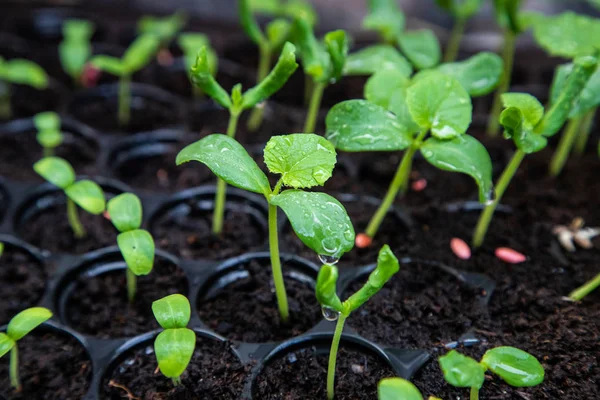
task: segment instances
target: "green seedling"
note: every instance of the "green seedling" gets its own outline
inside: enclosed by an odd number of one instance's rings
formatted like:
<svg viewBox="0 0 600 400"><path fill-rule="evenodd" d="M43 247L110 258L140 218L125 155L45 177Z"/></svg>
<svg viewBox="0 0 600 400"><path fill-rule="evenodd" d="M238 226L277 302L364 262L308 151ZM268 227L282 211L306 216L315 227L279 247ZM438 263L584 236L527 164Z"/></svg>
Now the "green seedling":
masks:
<svg viewBox="0 0 600 400"><path fill-rule="evenodd" d="M568 77L561 92L557 97L547 112L539 101L531 95L523 93L507 93L501 96L505 109L500 115L500 123L504 129L505 138L511 138L515 143L517 150L501 175L495 186L495 200L487 205L480 216L473 235L473 246L478 247L482 245L495 210L512 179L526 155L540 151L547 146L547 138L554 136L561 128L567 119L590 78L595 72L598 61L595 56L583 56L575 59L573 71Z"/></svg>
<svg viewBox="0 0 600 400"><path fill-rule="evenodd" d="M398 377L392 378L385 378L378 382L378 400L423 400L423 396L417 387L409 381ZM429 400L434 400L436 399L430 396Z"/></svg>
<svg viewBox="0 0 600 400"><path fill-rule="evenodd" d="M569 298L574 301L580 301L593 291L600 287L600 273L593 278L578 288L574 290L569 294Z"/></svg>
<svg viewBox="0 0 600 400"><path fill-rule="evenodd" d="M4 251L4 243L0 242L0 257L1 257Z"/></svg>
<svg viewBox="0 0 600 400"><path fill-rule="evenodd" d="M63 143L64 137L61 130L61 121L59 115L54 112L43 112L35 115L33 119L34 124L38 132L36 137L38 142L43 148L44 157L49 157L54 156L54 150Z"/></svg>
<svg viewBox="0 0 600 400"><path fill-rule="evenodd" d="M131 76L149 63L156 53L160 43L154 35L147 34L138 37L130 46L121 59L112 56L100 55L95 56L89 61L93 66L103 71L119 77L118 114L118 121L120 126L124 127L128 125L130 120L131 87Z"/></svg>
<svg viewBox="0 0 600 400"><path fill-rule="evenodd" d="M95 27L93 23L89 21L80 19L71 19L64 22L62 30L63 32L63 40L59 46L59 53L60 59L63 69L73 80L76 86L82 85L81 79L86 64L92 54L91 36L93 35Z"/></svg>
<svg viewBox="0 0 600 400"><path fill-rule="evenodd" d="M204 46L207 50L208 65L210 73L213 77L216 76L218 69L218 57L214 49L210 45L208 37L204 34L192 32L187 32L179 35L177 41L184 54L185 69L190 75L193 66L195 64L198 50ZM203 94L201 89L193 85L194 96L198 99L202 97ZM191 74L190 76L190 82L191 80Z"/></svg>
<svg viewBox="0 0 600 400"><path fill-rule="evenodd" d="M138 21L137 28L138 34L143 35L147 34L152 35L160 42L160 46L162 49L167 48L175 37L184 27L187 21L187 16L182 12L178 11L167 17L144 16Z"/></svg>
<svg viewBox="0 0 600 400"><path fill-rule="evenodd" d="M317 299L324 309L324 315L335 315L330 320L337 318L336 326L330 350L327 377L327 395L329 400L334 400L335 370L338 350L345 321L351 313L360 307L379 291L392 277L399 269L399 262L388 246L384 244L379 253L376 267L370 275L364 286L342 303L337 294L337 288L338 270L336 266L327 264L323 265L319 272L315 290Z"/></svg>
<svg viewBox="0 0 600 400"><path fill-rule="evenodd" d="M395 77L387 83L394 83L396 90L389 98L378 99L379 104L388 100L387 108L365 100L352 100L339 103L330 110L326 119L327 132L326 136L339 150L351 152L378 151L395 151L406 150L384 199L370 221L365 232L361 239L362 243L370 243L399 192L406 190L415 153L419 151L428 162L440 169L468 174L475 180L479 187L479 197L481 202L489 202L493 196L491 160L484 146L475 139L465 133L471 122L472 107L470 97L459 81L452 77L436 71L427 71L426 75L417 76L411 81L400 76ZM373 95L368 97L377 97L376 89Z"/></svg>
<svg viewBox="0 0 600 400"><path fill-rule="evenodd" d="M277 207L281 208L287 216L293 229L302 242L318 254L320 259L333 262L353 247L355 236L352 224L343 206L334 198L324 193L310 192L299 190L322 185L331 177L336 160L336 152L332 145L324 138L313 134L304 133L271 137L264 150L264 160L270 172L281 175L275 187L271 188L267 177L248 153L234 138L220 134L212 134L184 148L178 155L176 161L178 165L190 161L198 161L209 167L222 181L239 188L264 195L268 203L268 223L271 264L278 306L282 320L287 321L289 317L288 304L280 261L277 216ZM284 186L293 189L281 191Z"/></svg>
<svg viewBox="0 0 600 400"><path fill-rule="evenodd" d="M114 225L120 233L117 237L117 243L123 257L127 265L126 273L128 298L131 303L134 300L137 286L137 276L146 275L152 271L154 261L155 249L154 241L152 235L147 231L140 228L142 221L142 207L140 199L135 195L131 193L124 193L109 200L107 206L108 215Z"/></svg>
<svg viewBox="0 0 600 400"><path fill-rule="evenodd" d="M510 385L514 387L529 387L539 385L544 379L545 373L543 367L535 357L524 351L513 347L501 346L487 351L479 362L454 350L439 358L439 363L444 375L445 380L452 386L470 388L470 400L479 400L479 391L483 385L485 378L485 373L487 369L497 375Z"/></svg>
<svg viewBox="0 0 600 400"><path fill-rule="evenodd" d="M69 223L73 231L75 238L80 239L86 236L86 231L80 221L77 209L77 206L92 214L97 215L101 214L105 209L105 199L104 194L99 185L92 181L84 179L76 181L75 173L71 165L64 159L57 157L45 157L35 163L33 167L35 171L47 181L62 189L67 199L67 215Z"/></svg>
<svg viewBox="0 0 600 400"><path fill-rule="evenodd" d="M444 61L449 62L456 60L460 48L460 44L468 21L474 14L478 12L483 2L482 0L435 0L437 4L455 18L454 24L446 50Z"/></svg>
<svg viewBox="0 0 600 400"><path fill-rule="evenodd" d="M348 39L345 31L339 30L327 33L322 43L315 37L312 26L306 21L302 19L296 19L292 27L291 38L298 48L304 72L311 83L311 91L309 107L304 126L304 132L314 132L323 93L328 84L334 83L342 77L348 51Z"/></svg>
<svg viewBox="0 0 600 400"><path fill-rule="evenodd" d="M9 373L11 385L17 391L21 391L21 385L19 375L19 359L17 342L27 335L34 329L52 317L52 312L46 308L38 307L34 307L22 311L12 318L7 327L6 333L0 332L0 358L10 351Z"/></svg>
<svg viewBox="0 0 600 400"><path fill-rule="evenodd" d="M181 376L186 369L194 353L196 342L196 336L195 332L187 327L190 319L191 310L189 301L185 296L178 294L174 294L165 297L152 303L152 311L157 321L164 330L156 337L154 344L154 348L159 368L162 374L171 379L176 387L181 383Z"/></svg>
<svg viewBox="0 0 600 400"><path fill-rule="evenodd" d="M11 84L17 84L30 86L36 89L41 90L46 89L49 84L48 76L41 66L31 61L24 59L18 59L6 60L0 56L0 119L10 119L12 115L11 98Z"/></svg>
<svg viewBox="0 0 600 400"><path fill-rule="evenodd" d="M269 98L283 86L298 67L295 56L295 46L290 43L286 43L277 63L267 77L254 87L242 93L241 83L234 86L230 95L220 86L211 73L209 52L206 47L202 47L198 53L195 65L191 68L191 75L192 83L223 107L229 110L229 120L226 134L231 138L235 137L239 117L242 112L253 107ZM226 193L226 182L219 178L217 185L212 225L212 230L215 235L219 235L222 231L225 199Z"/></svg>

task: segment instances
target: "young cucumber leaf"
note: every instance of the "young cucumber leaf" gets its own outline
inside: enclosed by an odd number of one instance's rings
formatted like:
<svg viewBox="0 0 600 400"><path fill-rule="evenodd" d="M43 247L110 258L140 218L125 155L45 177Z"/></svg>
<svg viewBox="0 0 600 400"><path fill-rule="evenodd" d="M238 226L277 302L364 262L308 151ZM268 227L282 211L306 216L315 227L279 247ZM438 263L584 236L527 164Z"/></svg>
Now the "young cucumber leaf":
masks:
<svg viewBox="0 0 600 400"><path fill-rule="evenodd" d="M479 188L479 196L480 202L484 203L493 199L492 164L490 157L486 149L481 143L471 136L467 135L462 135L449 140L442 140L432 137L426 140L421 147L421 152L426 160L433 165L440 169L455 172L465 173L473 178L476 182Z"/></svg>
<svg viewBox="0 0 600 400"><path fill-rule="evenodd" d="M298 49L302 61L303 69L307 75L311 76L315 82L324 82L329 80L332 67L330 58L322 43L319 42L315 36L311 26L307 21L300 19L295 21L292 27L291 34L292 41Z"/></svg>
<svg viewBox="0 0 600 400"><path fill-rule="evenodd" d="M375 151L393 151L406 149L412 142L412 132L408 131L403 123L395 115L381 107L364 100L350 100L336 104L329 112L326 118L327 139L333 143L337 149L350 152Z"/></svg>
<svg viewBox="0 0 600 400"><path fill-rule="evenodd" d="M600 105L600 69L596 69L596 70L589 79L576 101L569 115L569 118L575 118L580 117ZM553 82L551 88L551 104L555 103L564 89L568 78L574 70L574 63L570 63L559 66L556 70Z"/></svg>
<svg viewBox="0 0 600 400"><path fill-rule="evenodd" d="M218 83L213 76L211 64L211 61L207 47L203 45L198 53L195 64L191 67L190 76L193 84L200 88L203 92L225 108L230 109L232 105L232 102L229 95Z"/></svg>
<svg viewBox="0 0 600 400"><path fill-rule="evenodd" d="M368 0L368 15L362 20L362 28L369 30L374 30L378 32L385 42L390 43L395 42L396 38L401 34L404 29L405 23L405 17L396 0Z"/></svg>
<svg viewBox="0 0 600 400"><path fill-rule="evenodd" d="M284 185L295 188L309 188L315 186L321 186L331 177L336 161L336 152L334 146L323 137L313 134L292 134L280 136L274 136L268 141L264 150L264 160L270 172L280 174Z"/></svg>
<svg viewBox="0 0 600 400"><path fill-rule="evenodd" d="M189 322L191 313L190 304L186 297L180 294L173 294L152 302L152 311L157 321L163 329L185 328Z"/></svg>
<svg viewBox="0 0 600 400"><path fill-rule="evenodd" d="M534 97L528 94L522 93L507 93L502 95L502 99L505 109L500 115L499 122L503 126L505 137L512 138L518 148L528 154L536 152L546 147L547 143L547 139L542 135L534 133L535 126L541 121L544 111L542 104Z"/></svg>
<svg viewBox="0 0 600 400"><path fill-rule="evenodd" d="M218 58L216 52L211 48L209 40L207 36L203 34L194 32L186 32L179 35L177 41L178 45L184 53L186 70L190 71L196 61L197 51L203 47L206 47L209 71L213 77L216 75L218 68Z"/></svg>
<svg viewBox="0 0 600 400"><path fill-rule="evenodd" d="M271 204L281 207L287 216L295 232L304 244L320 255L324 255L339 258L354 247L355 232L349 217L341 203L334 198L324 193L308 192L297 190L287 190L269 199Z"/></svg>
<svg viewBox="0 0 600 400"><path fill-rule="evenodd" d="M485 95L491 93L500 81L503 73L503 63L502 58L493 53L487 52L482 52L466 60L458 62L441 64L436 70L446 75L451 76L458 80L469 94L473 97Z"/></svg>
<svg viewBox="0 0 600 400"><path fill-rule="evenodd" d="M475 360L460 353L454 350L439 358L440 369L442 369L445 380L453 386L458 387L473 387L479 389L482 387L485 376L484 377L485 368Z"/></svg>
<svg viewBox="0 0 600 400"><path fill-rule="evenodd" d="M241 25L244 31L252 41L258 45L266 45L266 39L261 30L253 15L250 0L237 0L238 7L238 11L240 18Z"/></svg>
<svg viewBox="0 0 600 400"><path fill-rule="evenodd" d="M407 380L400 378L385 378L380 381L378 385L378 400L424 400L420 392L416 386Z"/></svg>
<svg viewBox="0 0 600 400"><path fill-rule="evenodd" d="M407 78L412 75L412 66L392 45L373 45L348 55L344 69L344 75L348 76L353 75L371 75L379 71L390 70L395 70Z"/></svg>
<svg viewBox="0 0 600 400"><path fill-rule="evenodd" d="M125 232L140 228L142 221L142 207L140 199L134 193L124 193L109 200L107 206L108 213L114 226L121 232Z"/></svg>
<svg viewBox="0 0 600 400"><path fill-rule="evenodd" d="M96 183L90 180L80 180L65 189L65 194L79 206L86 211L92 214L97 215L103 212L106 206L104 194L100 186Z"/></svg>
<svg viewBox="0 0 600 400"><path fill-rule="evenodd" d="M506 347L498 347L487 351L480 362L487 368L499 376L509 384L514 387L525 387L534 386L540 384L544 379L545 372L542 366L536 358L530 354L517 348L505 346Z"/></svg>
<svg viewBox="0 0 600 400"><path fill-rule="evenodd" d="M14 341L18 341L34 329L52 317L52 312L46 308L40 307L33 307L22 311L12 318L7 327L7 335Z"/></svg>
<svg viewBox="0 0 600 400"><path fill-rule="evenodd" d="M520 34L524 29L521 25L519 18L519 12L521 4L521 0L493 0L494 8L496 19L499 25L505 29L509 29L514 34Z"/></svg>
<svg viewBox="0 0 600 400"><path fill-rule="evenodd" d="M155 55L159 48L160 42L154 35L148 34L144 34L140 36L132 43L123 56L122 61L123 67L127 74L133 74L148 64Z"/></svg>
<svg viewBox="0 0 600 400"><path fill-rule="evenodd" d="M544 48L550 55L571 58L592 53L600 46L600 22L595 18L577 14L568 10L567 12L554 16L545 16L541 14L536 14L532 20L534 38L542 48Z"/></svg>
<svg viewBox="0 0 600 400"><path fill-rule="evenodd" d="M256 163L243 147L234 139L222 134L212 134L188 146L181 150L176 159L177 166L190 161L197 161L206 165L220 178L229 184L249 191L266 195L270 194L271 190L267 176L262 172Z"/></svg>
<svg viewBox="0 0 600 400"><path fill-rule="evenodd" d="M0 81L6 81L10 83L26 85L31 86L39 90L44 89L48 87L48 76L41 66L31 61L24 59L14 59L5 61L1 56L0 58Z"/></svg>
<svg viewBox="0 0 600 400"><path fill-rule="evenodd" d="M17 343L6 334L1 332L0 333L0 358L9 352L16 344Z"/></svg>
<svg viewBox="0 0 600 400"><path fill-rule="evenodd" d="M398 37L398 43L402 51L414 66L418 69L423 69L432 68L439 64L441 57L441 48L438 40L434 33L430 30L418 30L414 31L409 31L404 33Z"/></svg>
<svg viewBox="0 0 600 400"><path fill-rule="evenodd" d="M338 312L342 312L343 308L342 303L337 294L337 290L338 270L336 266L326 264L321 267L318 275L315 289L315 293L318 301L321 306L329 308Z"/></svg>
<svg viewBox="0 0 600 400"><path fill-rule="evenodd" d="M271 49L277 49L281 47L290 35L291 27L291 22L285 19L281 18L277 18L266 25L265 31L268 42Z"/></svg>
<svg viewBox="0 0 600 400"><path fill-rule="evenodd" d="M154 263L155 247L154 241L151 234L145 230L140 229L136 229L121 233L117 237L117 243L123 257L128 267L136 276L145 275L151 272Z"/></svg>
<svg viewBox="0 0 600 400"><path fill-rule="evenodd" d="M179 328L177 329L169 329L165 330L158 335L155 341L154 346L156 356L159 368L162 374L173 379L180 377L187 367L194 353L196 342L196 336L195 332L187 328Z"/></svg>
<svg viewBox="0 0 600 400"><path fill-rule="evenodd" d="M71 165L64 159L57 157L45 157L38 161L33 166L34 171L41 176L47 181L63 189L65 189L70 186L75 182L75 173Z"/></svg>
<svg viewBox="0 0 600 400"><path fill-rule="evenodd" d="M324 38L324 42L330 57L331 62L330 81L338 81L342 76L347 57L349 45L347 36L345 31L341 30L336 30L326 34Z"/></svg>

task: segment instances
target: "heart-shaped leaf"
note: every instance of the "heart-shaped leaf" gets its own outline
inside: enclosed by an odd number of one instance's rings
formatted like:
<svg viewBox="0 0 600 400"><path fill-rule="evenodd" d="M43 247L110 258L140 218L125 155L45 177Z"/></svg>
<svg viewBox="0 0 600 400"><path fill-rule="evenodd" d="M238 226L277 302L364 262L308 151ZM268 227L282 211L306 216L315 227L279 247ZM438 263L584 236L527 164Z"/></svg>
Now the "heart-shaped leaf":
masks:
<svg viewBox="0 0 600 400"><path fill-rule="evenodd" d="M493 91L500 81L503 73L503 60L497 55L490 52L482 52L466 60L459 62L441 64L437 69L441 73L451 76L458 80L469 94L474 97L488 94Z"/></svg>
<svg viewBox="0 0 600 400"><path fill-rule="evenodd" d="M22 311L12 318L7 327L7 335L14 341L18 341L37 327L52 317L52 312L46 308L40 307L32 307Z"/></svg>
<svg viewBox="0 0 600 400"><path fill-rule="evenodd" d="M453 386L458 387L473 387L479 389L483 386L485 368L472 358L465 356L454 350L452 350L445 355L439 358L439 363L446 381Z"/></svg>
<svg viewBox="0 0 600 400"><path fill-rule="evenodd" d="M65 189L70 186L75 182L75 174L71 165L64 159L57 157L44 157L33 165L34 170L47 181L63 189Z"/></svg>
<svg viewBox="0 0 600 400"><path fill-rule="evenodd" d="M392 70L398 71L402 75L407 78L412 74L412 67L408 61L399 53L397 49L389 45L372 45L356 52L349 54L344 69L344 75L371 75L379 71ZM390 84L393 82L387 82Z"/></svg>
<svg viewBox="0 0 600 400"><path fill-rule="evenodd" d="M533 31L534 37L540 46L546 50L550 55L568 58L574 58L581 55L590 54L600 47L600 24L595 18L574 13L575 12L568 11L555 16L546 16L538 13L536 17L531 19L533 27Z"/></svg>
<svg viewBox="0 0 600 400"><path fill-rule="evenodd" d="M155 250L155 245L151 234L145 230L139 229L133 230L121 233L117 237L117 243L123 257L129 269L137 276L145 275L149 274L152 270L154 262Z"/></svg>
<svg viewBox="0 0 600 400"><path fill-rule="evenodd" d="M121 232L125 232L140 228L142 221L142 207L140 199L134 193L124 193L109 200L107 206L108 213L114 226Z"/></svg>
<svg viewBox="0 0 600 400"><path fill-rule="evenodd" d="M155 317L160 326L164 329L185 328L189 322L191 313L191 310L189 300L184 296L180 294L173 294L152 302L152 310Z"/></svg>
<svg viewBox="0 0 600 400"><path fill-rule="evenodd" d="M99 185L90 180L80 180L65 189L65 194L80 207L91 214L97 215L101 213L105 210L106 205L104 193Z"/></svg>
<svg viewBox="0 0 600 400"><path fill-rule="evenodd" d="M516 387L525 387L534 386L543 382L545 373L543 368L539 361L532 355L522 350L512 347L504 346L488 350L484 355L481 361L483 365L493 372L498 375L510 385Z"/></svg>
<svg viewBox="0 0 600 400"><path fill-rule="evenodd" d="M432 31L424 29L425 30L407 31L398 37L398 43L403 53L417 69L423 69L432 68L439 64L441 57L441 48L438 39Z"/></svg>
<svg viewBox="0 0 600 400"><path fill-rule="evenodd" d="M157 337L154 343L155 353L159 368L162 374L170 378L177 379L186 369L194 353L196 342L196 336L195 332L187 328L181 328L177 329L168 329L160 333Z"/></svg>

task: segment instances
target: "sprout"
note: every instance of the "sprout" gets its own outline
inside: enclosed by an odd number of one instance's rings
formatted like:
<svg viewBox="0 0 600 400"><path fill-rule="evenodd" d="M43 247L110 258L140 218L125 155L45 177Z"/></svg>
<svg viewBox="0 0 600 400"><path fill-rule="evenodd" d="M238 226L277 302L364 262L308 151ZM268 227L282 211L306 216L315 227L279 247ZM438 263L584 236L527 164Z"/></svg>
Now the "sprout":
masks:
<svg viewBox="0 0 600 400"><path fill-rule="evenodd" d="M198 161L209 167L222 181L239 188L264 195L269 205L268 210L269 241L272 270L279 310L283 321L287 321L289 316L288 306L279 253L277 214L277 207L281 208L287 216L294 230L302 242L322 257L337 259L353 247L355 233L350 220L343 206L334 198L324 193L310 192L298 190L323 185L331 176L336 160L335 149L326 139L313 134L294 134L272 137L268 142L264 151L265 162L270 171L281 176L275 187L271 188L268 179L245 149L233 138L220 134L212 134L184 148L178 155L176 161L178 165L191 161ZM285 185L294 189L281 191Z"/></svg>
<svg viewBox="0 0 600 400"><path fill-rule="evenodd" d="M48 77L45 71L37 64L31 61L24 59L18 59L6 60L0 56L0 119L10 119L12 115L11 98L11 91L10 84L16 84L27 85L39 90L44 89L48 87Z"/></svg>
<svg viewBox="0 0 600 400"><path fill-rule="evenodd" d="M230 115L226 134L231 138L235 137L239 115L245 110L253 107L270 97L281 88L298 67L295 57L295 47L290 43L286 43L277 63L267 77L256 86L242 93L241 84L234 85L231 96L220 86L211 73L211 66L209 54L207 49L204 45L198 53L195 65L191 69L191 81L206 94L222 106L228 109ZM212 228L214 235L219 235L222 230L226 189L226 182L219 178L217 185Z"/></svg>
<svg viewBox="0 0 600 400"><path fill-rule="evenodd" d="M79 219L77 205L92 214L97 215L103 212L105 208L105 199L104 194L99 185L90 180L82 180L76 181L75 173L71 165L64 159L57 157L45 157L35 163L33 167L36 172L46 180L62 189L67 199L67 215L69 223L73 231L75 238L80 239L86 236L86 232Z"/></svg>
<svg viewBox="0 0 600 400"><path fill-rule="evenodd" d="M187 32L179 35L178 38L178 44L184 53L185 70L190 74L190 81L191 79L191 72L195 62L196 62L197 50L205 46L207 50L208 66L211 75L215 77L218 70L218 58L216 52L210 45L208 37L203 34L192 32ZM203 95L202 91L198 86L193 86L194 96L198 99Z"/></svg>
<svg viewBox="0 0 600 400"><path fill-rule="evenodd" d="M81 19L68 19L63 25L63 40L59 46L59 54L61 63L64 70L73 80L76 86L81 85L81 79L84 68L92 53L92 47L90 40L95 28L94 24L89 21Z"/></svg>
<svg viewBox="0 0 600 400"><path fill-rule="evenodd" d="M580 301L589 294L600 286L600 274L597 274L596 276L587 282L583 285L576 289L571 292L568 297L574 301ZM1 250L0 253L1 255Z"/></svg>
<svg viewBox="0 0 600 400"><path fill-rule="evenodd" d="M393 378L386 378L381 380L378 384L378 400L423 400L422 395L416 386L407 380L395 377Z"/></svg>
<svg viewBox="0 0 600 400"><path fill-rule="evenodd" d="M147 34L138 37L129 47L121 59L114 57L103 55L93 56L90 62L93 66L99 69L119 77L118 118L119 125L123 127L128 125L130 120L130 113L131 91L130 86L131 76L148 64L156 53L160 43L154 35Z"/></svg>
<svg viewBox="0 0 600 400"><path fill-rule="evenodd" d="M17 391L21 391L21 385L19 377L18 354L18 349L17 342L27 335L34 329L52 317L52 312L46 308L38 307L34 307L22 311L12 318L8 325L6 333L0 333L0 358L10 352L9 372L11 385Z"/></svg>
<svg viewBox="0 0 600 400"><path fill-rule="evenodd" d="M38 132L37 135L37 140L44 150L44 157L50 157L54 155L54 149L63 143L64 137L61 131L61 121L59 115L54 112L43 112L35 115L33 119L36 128Z"/></svg>
<svg viewBox="0 0 600 400"><path fill-rule="evenodd" d="M0 242L0 257L2 256L4 249L4 243Z"/></svg>
<svg viewBox="0 0 600 400"><path fill-rule="evenodd" d="M155 245L152 235L147 231L140 228L142 221L142 206L139 198L135 195L131 193L124 193L115 197L108 201L107 208L108 214L113 224L120 232L117 238L118 246L127 265L126 273L128 298L131 303L134 300L136 291L136 276L145 275L149 274L153 267L155 251Z"/></svg>
<svg viewBox="0 0 600 400"><path fill-rule="evenodd" d="M327 264L323 265L320 270L318 276L315 290L317 299L324 309L324 312L337 314L337 321L330 351L327 376L327 394L329 400L334 399L334 394L335 372L338 348L343 330L345 321L350 315L354 311L360 307L379 291L392 277L399 269L399 262L387 244L381 248L378 256L376 268L371 273L365 285L342 303L336 292L337 288L338 270L336 266Z"/></svg>
<svg viewBox="0 0 600 400"><path fill-rule="evenodd" d="M465 30L468 19L472 17L480 8L483 2L482 0L436 0L437 5L444 9L454 17L455 21L447 47L444 59L445 62L452 62L457 58L463 34Z"/></svg>
<svg viewBox="0 0 600 400"><path fill-rule="evenodd" d="M160 43L160 48L167 48L171 42L177 34L177 33L181 31L185 25L187 18L184 12L178 11L167 17L144 16L138 21L137 28L139 34L144 35L148 34L154 36Z"/></svg>
<svg viewBox="0 0 600 400"><path fill-rule="evenodd" d="M537 359L529 353L513 347L504 346L488 350L479 362L454 350L439 358L439 363L446 381L454 387L467 387L471 389L470 400L478 400L480 391L485 379L484 373L488 370L501 377L505 382L514 387L527 387L539 385L544 379L544 369Z"/></svg>
<svg viewBox="0 0 600 400"><path fill-rule="evenodd" d="M178 294L174 294L165 297L152 303L152 311L157 321L164 330L156 337L154 344L154 348L159 368L162 374L169 378L171 378L175 386L181 384L181 376L187 367L194 352L196 341L196 334L191 329L187 328L190 318L191 311L189 301L185 296Z"/></svg>

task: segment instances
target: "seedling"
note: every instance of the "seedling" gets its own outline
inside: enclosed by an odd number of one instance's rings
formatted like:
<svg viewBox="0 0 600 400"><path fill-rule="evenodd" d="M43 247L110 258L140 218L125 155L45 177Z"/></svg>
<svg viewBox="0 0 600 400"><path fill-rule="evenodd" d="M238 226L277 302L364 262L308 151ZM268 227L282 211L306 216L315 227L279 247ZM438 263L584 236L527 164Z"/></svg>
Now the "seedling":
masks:
<svg viewBox="0 0 600 400"><path fill-rule="evenodd" d="M21 385L19 375L19 370L18 349L17 342L27 335L34 329L52 317L52 312L46 308L38 307L34 307L22 311L12 318L7 327L6 333L0 333L0 358L10 351L9 373L11 385L17 391L21 391Z"/></svg>
<svg viewBox="0 0 600 400"><path fill-rule="evenodd" d="M397 377L392 378L386 378L381 380L378 384L378 400L423 400L423 396L417 387L407 380ZM428 400L435 400L432 396Z"/></svg>
<svg viewBox="0 0 600 400"><path fill-rule="evenodd" d="M0 257L2 256L4 249L4 243L0 242Z"/></svg>
<svg viewBox="0 0 600 400"><path fill-rule="evenodd" d="M529 387L539 385L544 379L545 373L543 367L535 357L524 351L513 347L501 346L487 351L479 362L454 350L439 358L439 363L444 375L445 380L451 385L457 387L470 387L470 400L479 400L479 391L483 385L485 378L485 372L489 370L500 377L507 383L514 387Z"/></svg>
<svg viewBox="0 0 600 400"><path fill-rule="evenodd" d="M352 224L343 206L334 198L324 193L310 192L299 190L322 185L330 178L336 161L336 152L332 145L322 137L312 134L305 133L271 137L264 150L265 163L271 172L281 176L275 187L271 188L268 179L245 149L233 138L220 134L212 134L184 148L178 155L176 161L178 165L190 161L198 161L209 167L221 180L236 187L264 195L268 203L268 221L271 264L278 306L282 320L287 322L289 315L288 306L279 253L279 244L277 228L277 207L281 208L287 216L293 229L302 242L318 254L320 259L335 260L353 247L355 236ZM281 191L283 185L294 189Z"/></svg>
<svg viewBox="0 0 600 400"><path fill-rule="evenodd" d="M222 106L229 110L229 120L226 134L231 138L235 137L239 115L245 110L249 109L264 101L278 91L285 83L298 67L295 57L295 46L290 43L286 43L277 63L267 77L254 87L242 93L241 84L234 85L231 96L220 86L211 73L211 64L207 47L202 47L199 51L195 65L191 69L191 81L206 94ZM226 182L220 178L217 183L212 229L215 235L219 235L222 230L226 189Z"/></svg>
<svg viewBox="0 0 600 400"><path fill-rule="evenodd" d="M589 294L595 290L600 286L600 273L580 287L574 290L569 294L569 298L574 301L580 301Z"/></svg>
<svg viewBox="0 0 600 400"><path fill-rule="evenodd" d="M11 98L11 84L17 84L30 86L38 90L42 90L48 88L48 77L45 71L37 64L31 61L24 59L18 59L6 60L0 56L0 119L10 119L12 115Z"/></svg>
<svg viewBox="0 0 600 400"><path fill-rule="evenodd" d="M337 354L345 321L351 313L360 307L379 291L392 277L399 269L399 262L388 245L384 245L379 252L376 268L371 273L365 285L342 303L336 292L337 288L338 270L336 266L327 264L323 265L319 272L315 289L317 299L324 309L324 314L334 314L337 321L329 356L327 379L327 395L329 400L334 400L334 389Z"/></svg>
<svg viewBox="0 0 600 400"><path fill-rule="evenodd" d="M155 245L152 235L147 231L140 228L142 221L142 206L139 198L135 195L131 193L124 193L115 197L108 201L107 208L108 214L113 224L120 233L117 237L118 246L127 265L126 275L127 279L127 289L129 302L133 302L136 292L136 277L149 274L153 267L155 251Z"/></svg>
<svg viewBox="0 0 600 400"><path fill-rule="evenodd" d="M197 53L199 49L205 46L207 50L208 63L210 72L213 77L216 76L218 68L218 58L216 52L210 45L208 37L203 34L192 32L188 32L178 35L178 44L184 53L184 58L185 68L190 76L190 82L191 80L191 71L196 61ZM203 95L201 89L193 85L194 96L198 99Z"/></svg>
<svg viewBox="0 0 600 400"><path fill-rule="evenodd" d="M185 26L187 19L185 13L178 11L167 17L146 16L142 17L138 22L137 26L138 34L143 35L153 35L160 43L160 49L166 49L175 37Z"/></svg>
<svg viewBox="0 0 600 400"><path fill-rule="evenodd" d="M67 215L69 223L73 231L75 238L80 239L86 236L86 231L81 223L78 215L77 206L92 214L97 215L103 212L105 208L105 199L104 194L99 185L92 181L84 179L76 181L75 173L71 165L64 159L57 157L45 157L35 163L33 167L35 171L47 181L57 186L63 190L67 200Z"/></svg>
<svg viewBox="0 0 600 400"><path fill-rule="evenodd" d="M185 296L178 294L174 294L165 297L152 303L152 311L157 321L164 330L156 337L154 344L154 348L159 368L162 374L171 379L176 387L181 383L181 376L186 369L194 353L196 342L196 336L195 332L187 327L190 319L191 310L189 301Z"/></svg>
<svg viewBox="0 0 600 400"><path fill-rule="evenodd" d="M544 107L535 97L524 93L508 93L501 96L505 108L500 117L500 123L504 129L505 138L511 138L515 143L517 150L501 175L495 187L496 198L484 208L476 227L473 238L473 246L478 248L482 244L495 210L515 173L526 155L537 152L546 147L548 138L556 134L568 118L576 102L596 68L598 61L596 57L590 56L583 56L575 59L573 72L569 75L560 94L555 100L548 111L544 113Z"/></svg>
<svg viewBox="0 0 600 400"><path fill-rule="evenodd" d="M54 152L55 148L61 145L64 139L64 137L61 131L61 121L59 115L54 112L43 112L36 114L33 118L34 124L38 132L36 137L38 142L44 149L44 157L49 157L54 156Z"/></svg>
<svg viewBox="0 0 600 400"><path fill-rule="evenodd" d="M428 71L423 75L415 77L411 83L407 78L398 77L392 81L396 87L394 95L388 98L388 105L393 114L385 108L365 100L352 100L339 103L331 109L326 118L327 131L326 136L339 150L351 152L376 151L393 151L406 150L384 199L370 221L365 232L367 245L375 235L398 193L406 190L412 165L412 160L418 149L429 163L440 169L468 174L475 180L479 187L479 197L481 202L489 202L493 196L491 160L484 146L475 139L465 133L471 122L472 107L470 97L459 81L438 71ZM432 137L426 138L430 132Z"/></svg>
<svg viewBox="0 0 600 400"><path fill-rule="evenodd" d="M131 86L131 76L149 63L156 53L160 44L159 40L154 35L146 34L138 37L130 46L121 59L112 56L100 55L95 56L89 61L93 66L103 71L119 77L118 116L118 120L119 126L124 127L128 125L130 120Z"/></svg>
<svg viewBox="0 0 600 400"><path fill-rule="evenodd" d="M76 86L80 86L83 72L86 64L92 54L92 46L90 40L95 28L94 24L90 21L79 19L71 19L64 22L62 30L63 32L63 40L59 46L59 54L61 63L64 70L73 80Z"/></svg>

